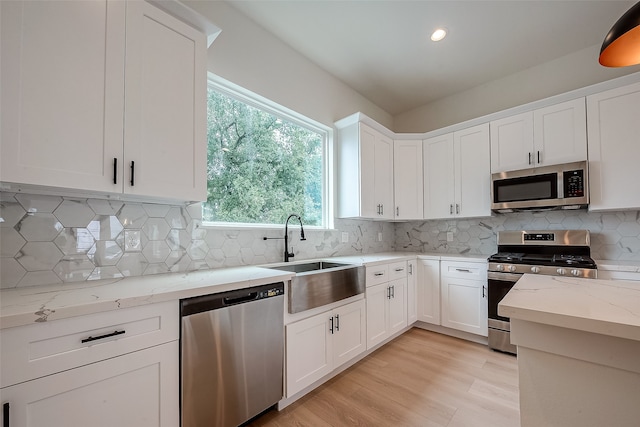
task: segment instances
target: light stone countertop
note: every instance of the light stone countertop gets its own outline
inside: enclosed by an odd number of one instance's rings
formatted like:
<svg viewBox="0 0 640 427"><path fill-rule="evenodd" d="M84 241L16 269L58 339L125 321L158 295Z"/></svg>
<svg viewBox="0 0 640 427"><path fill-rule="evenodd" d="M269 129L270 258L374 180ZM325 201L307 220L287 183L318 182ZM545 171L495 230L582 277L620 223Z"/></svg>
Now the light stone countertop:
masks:
<svg viewBox="0 0 640 427"><path fill-rule="evenodd" d="M640 273L640 261L628 261L606 260L595 260L598 270L614 271L627 272Z"/></svg>
<svg viewBox="0 0 640 427"><path fill-rule="evenodd" d="M245 267L165 274L124 278L9 289L0 291L0 329L78 316L123 308L168 301L265 284L289 280L294 274L289 272L249 266Z"/></svg>
<svg viewBox="0 0 640 427"><path fill-rule="evenodd" d="M78 316L117 309L186 298L288 280L295 274L289 272L269 269L258 266L246 266L223 269L203 270L184 273L174 273L122 278L7 289L0 291L0 329ZM483 256L405 252L388 252L371 254L329 258L322 258L327 260L369 266L417 258L468 261L487 261ZM299 260L298 262L308 262L314 260Z"/></svg>
<svg viewBox="0 0 640 427"><path fill-rule="evenodd" d="M622 338L640 341L640 284L635 282L612 280L573 278L525 274L499 304L498 313L506 317Z"/></svg>

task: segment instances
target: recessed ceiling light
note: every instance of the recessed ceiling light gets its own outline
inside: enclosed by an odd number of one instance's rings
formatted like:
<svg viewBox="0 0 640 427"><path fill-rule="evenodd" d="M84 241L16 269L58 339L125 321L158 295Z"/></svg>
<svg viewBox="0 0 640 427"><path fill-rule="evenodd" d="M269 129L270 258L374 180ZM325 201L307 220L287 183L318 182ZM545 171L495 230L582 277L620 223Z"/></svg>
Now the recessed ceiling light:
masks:
<svg viewBox="0 0 640 427"><path fill-rule="evenodd" d="M439 41L443 39L446 36L447 32L445 28L438 28L432 33L431 38L432 41Z"/></svg>

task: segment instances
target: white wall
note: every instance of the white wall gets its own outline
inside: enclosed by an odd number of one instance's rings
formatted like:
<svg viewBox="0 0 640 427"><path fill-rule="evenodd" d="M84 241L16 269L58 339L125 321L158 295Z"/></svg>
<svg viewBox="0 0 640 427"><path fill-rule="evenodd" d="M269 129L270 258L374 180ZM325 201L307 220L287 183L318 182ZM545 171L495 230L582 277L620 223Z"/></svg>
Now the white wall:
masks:
<svg viewBox="0 0 640 427"><path fill-rule="evenodd" d="M395 117L393 129L397 132L421 133L442 128L451 125L566 92L635 72L640 71L640 66L613 69L601 66L597 59L601 46L597 45L573 53L549 62L525 70L428 104Z"/></svg>
<svg viewBox="0 0 640 427"><path fill-rule="evenodd" d="M359 111L364 113L390 129L393 123L392 116L307 59L224 2L218 1L187 1L186 4L207 17L223 31L208 49L208 70L227 80L330 127L338 120Z"/></svg>

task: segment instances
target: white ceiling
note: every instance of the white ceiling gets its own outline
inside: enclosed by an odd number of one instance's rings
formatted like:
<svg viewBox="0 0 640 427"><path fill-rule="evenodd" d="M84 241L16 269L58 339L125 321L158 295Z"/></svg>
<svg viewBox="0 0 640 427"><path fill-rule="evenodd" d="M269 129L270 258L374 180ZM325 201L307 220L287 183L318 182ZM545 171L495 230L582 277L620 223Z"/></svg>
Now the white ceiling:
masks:
<svg viewBox="0 0 640 427"><path fill-rule="evenodd" d="M636 1L524 0L497 1L361 0L227 0L231 5L296 50L392 115L396 115L439 99L591 46L599 45L612 25ZM430 42L430 34L437 26L445 26L450 33L442 42Z"/></svg>

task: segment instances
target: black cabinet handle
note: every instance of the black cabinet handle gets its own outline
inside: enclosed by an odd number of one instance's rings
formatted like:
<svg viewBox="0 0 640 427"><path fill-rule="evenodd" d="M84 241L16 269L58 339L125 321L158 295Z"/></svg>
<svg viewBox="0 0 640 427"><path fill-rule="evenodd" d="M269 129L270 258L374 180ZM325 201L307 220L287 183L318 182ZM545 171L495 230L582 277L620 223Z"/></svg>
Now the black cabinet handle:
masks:
<svg viewBox="0 0 640 427"><path fill-rule="evenodd" d="M119 330L117 330L113 332L108 334L107 334L94 337L90 336L86 338L81 340L81 343L85 343L110 337L116 336L119 335L124 334L127 332L124 330L117 331Z"/></svg>
<svg viewBox="0 0 640 427"><path fill-rule="evenodd" d="M334 334L334 317L331 317L330 320L330 326L329 331L332 333L330 334Z"/></svg>
<svg viewBox="0 0 640 427"><path fill-rule="evenodd" d="M117 184L117 158L114 158L113 161L113 184Z"/></svg>
<svg viewBox="0 0 640 427"><path fill-rule="evenodd" d="M537 161L539 165L540 163L540 151L537 151Z"/></svg>
<svg viewBox="0 0 640 427"><path fill-rule="evenodd" d="M339 331L339 317L338 313L335 317L335 328L336 332Z"/></svg>
<svg viewBox="0 0 640 427"><path fill-rule="evenodd" d="M3 426L5 427L9 427L10 425L10 405L8 402L3 404Z"/></svg>
<svg viewBox="0 0 640 427"><path fill-rule="evenodd" d="M528 164L531 165L531 152L529 152L528 155Z"/></svg>
<svg viewBox="0 0 640 427"><path fill-rule="evenodd" d="M134 161L131 161L131 167L130 165L131 174L130 185L133 186L134 186Z"/></svg>

